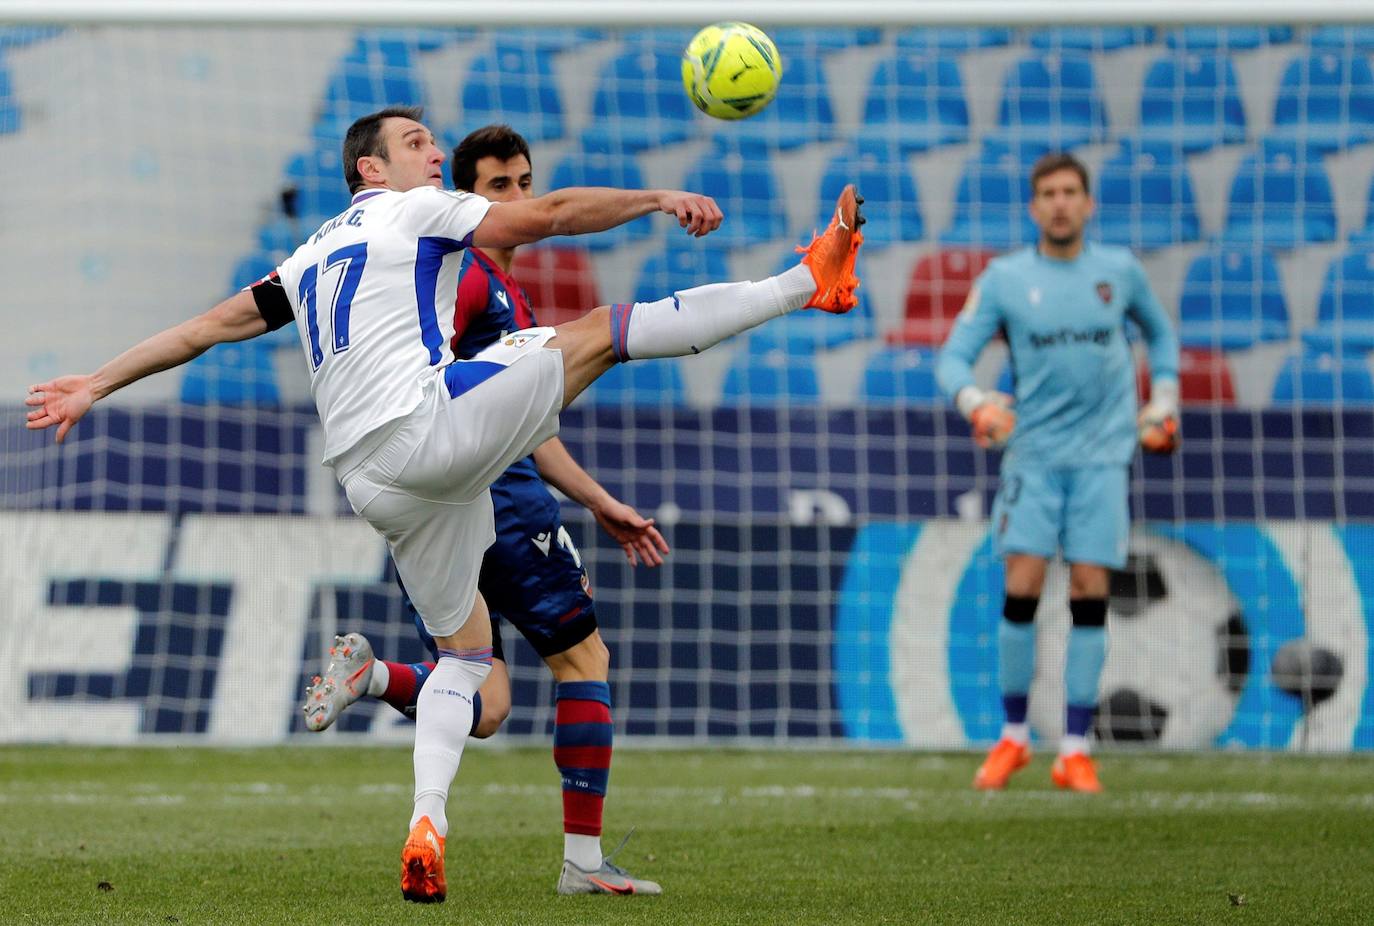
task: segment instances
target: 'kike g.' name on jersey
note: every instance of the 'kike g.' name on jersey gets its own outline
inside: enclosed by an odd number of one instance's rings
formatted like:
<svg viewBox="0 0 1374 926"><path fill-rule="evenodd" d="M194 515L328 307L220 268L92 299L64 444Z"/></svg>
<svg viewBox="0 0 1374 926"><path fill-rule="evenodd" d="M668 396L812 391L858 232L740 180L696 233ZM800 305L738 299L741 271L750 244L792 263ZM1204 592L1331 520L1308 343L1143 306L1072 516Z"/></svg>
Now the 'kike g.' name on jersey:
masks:
<svg viewBox="0 0 1374 926"><path fill-rule="evenodd" d="M311 389L325 431L325 462L333 460L367 434L413 410L422 399L422 384L436 369L453 361L454 303L461 254L492 203L474 194L448 192L426 186L403 192L367 189L356 194L349 209L325 224L280 265L275 275L251 288L268 327L277 328L295 319L312 372Z"/></svg>

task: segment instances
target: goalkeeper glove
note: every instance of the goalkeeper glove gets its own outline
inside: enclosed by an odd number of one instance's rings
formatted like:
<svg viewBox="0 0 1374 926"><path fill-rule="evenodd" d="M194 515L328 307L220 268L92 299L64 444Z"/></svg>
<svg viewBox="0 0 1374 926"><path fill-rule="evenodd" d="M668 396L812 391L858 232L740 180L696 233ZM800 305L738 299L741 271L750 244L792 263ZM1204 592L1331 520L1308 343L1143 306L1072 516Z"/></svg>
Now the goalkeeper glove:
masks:
<svg viewBox="0 0 1374 926"><path fill-rule="evenodd" d="M984 392L976 387L966 387L957 395L956 404L971 424L975 441L981 448L998 449L1004 447L1012 434L1016 423L1016 416L1010 407L1014 398L999 392Z"/></svg>
<svg viewBox="0 0 1374 926"><path fill-rule="evenodd" d="M1152 390L1152 398L1139 413L1137 422L1140 443L1147 452L1159 454L1169 454L1176 450L1181 440L1178 412L1178 387L1176 383L1168 380L1157 383Z"/></svg>

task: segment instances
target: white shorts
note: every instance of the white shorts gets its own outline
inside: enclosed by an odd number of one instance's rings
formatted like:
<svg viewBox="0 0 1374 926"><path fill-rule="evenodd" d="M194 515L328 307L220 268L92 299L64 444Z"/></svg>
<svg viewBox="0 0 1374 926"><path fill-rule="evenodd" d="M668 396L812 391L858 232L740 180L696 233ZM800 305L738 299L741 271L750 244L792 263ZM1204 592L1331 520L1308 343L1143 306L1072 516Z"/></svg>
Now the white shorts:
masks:
<svg viewBox="0 0 1374 926"><path fill-rule="evenodd" d="M474 606L483 554L495 539L489 486L512 464L558 433L564 386L561 352L543 346L554 334L553 328L537 328L511 334L471 358L440 369L425 383L422 403L406 416L382 428L345 452L333 465L352 507L387 541L399 575L428 632L437 637L453 635L463 626Z"/></svg>

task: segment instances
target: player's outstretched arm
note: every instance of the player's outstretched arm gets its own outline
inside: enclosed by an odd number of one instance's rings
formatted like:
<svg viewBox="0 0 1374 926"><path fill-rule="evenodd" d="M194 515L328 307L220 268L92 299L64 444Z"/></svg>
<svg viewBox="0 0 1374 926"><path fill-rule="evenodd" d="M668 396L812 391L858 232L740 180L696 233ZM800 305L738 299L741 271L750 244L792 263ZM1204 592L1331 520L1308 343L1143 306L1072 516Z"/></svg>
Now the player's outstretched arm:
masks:
<svg viewBox="0 0 1374 926"><path fill-rule="evenodd" d="M26 427L32 431L57 426L56 441L61 443L70 429L83 417L94 403L120 388L154 373L181 365L218 343L244 340L265 333L267 326L250 292L244 290L201 315L149 337L105 364L93 374L65 376L29 387L26 404L32 408L27 414Z"/></svg>
<svg viewBox="0 0 1374 926"><path fill-rule="evenodd" d="M614 498L581 467L558 438L552 438L533 451L536 465L545 481L591 511L601 527L621 545L631 565L637 565L641 559L649 568L662 564L670 549L652 519L644 518L632 507Z"/></svg>
<svg viewBox="0 0 1374 926"><path fill-rule="evenodd" d="M479 247L506 248L535 242L551 236L587 234L606 230L656 212L673 215L690 234L700 237L717 229L724 217L712 197L687 192L660 190L624 190L609 188L580 187L558 190L533 199L507 203L494 203L473 234L473 244Z"/></svg>

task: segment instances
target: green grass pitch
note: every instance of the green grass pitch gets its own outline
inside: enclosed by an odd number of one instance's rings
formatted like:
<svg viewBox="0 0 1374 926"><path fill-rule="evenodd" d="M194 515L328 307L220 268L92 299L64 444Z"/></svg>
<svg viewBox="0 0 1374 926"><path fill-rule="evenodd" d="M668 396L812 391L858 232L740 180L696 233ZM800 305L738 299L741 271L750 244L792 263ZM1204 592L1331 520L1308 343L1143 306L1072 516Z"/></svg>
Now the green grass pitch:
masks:
<svg viewBox="0 0 1374 926"><path fill-rule="evenodd" d="M1361 757L1107 755L1100 762L1107 793L1094 797L1058 793L1048 782L1048 757L1038 757L1005 794L979 794L968 787L978 757L885 752L618 751L607 812L607 850L632 825L639 828L619 861L666 887L661 898L559 897L553 892L561 854L559 795L548 749L470 749L450 803L449 902L418 908L399 899L398 860L409 808L410 756L401 749L329 745L261 749L0 747L0 918L2 923L289 924L456 923L667 923L1254 924L1374 923L1374 761Z"/></svg>

